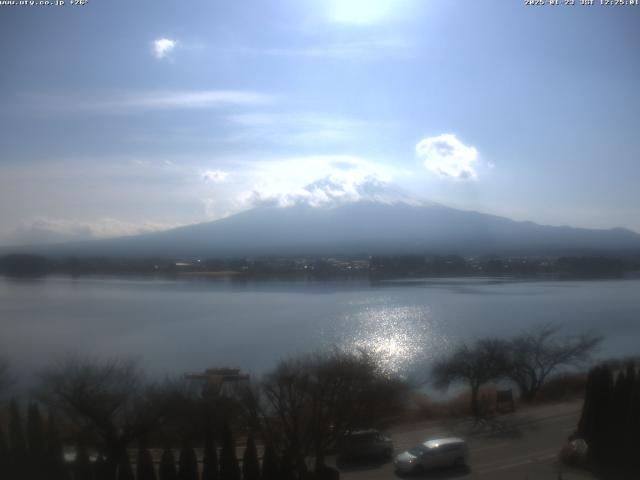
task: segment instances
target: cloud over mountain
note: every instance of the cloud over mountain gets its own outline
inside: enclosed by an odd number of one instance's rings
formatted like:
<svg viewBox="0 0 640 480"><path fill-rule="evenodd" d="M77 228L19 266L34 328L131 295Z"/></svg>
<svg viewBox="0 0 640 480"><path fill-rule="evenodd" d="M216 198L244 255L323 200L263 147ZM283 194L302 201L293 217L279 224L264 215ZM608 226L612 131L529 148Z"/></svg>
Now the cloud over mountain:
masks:
<svg viewBox="0 0 640 480"><path fill-rule="evenodd" d="M453 134L442 134L437 136L424 138L416 145L416 153L427 169L436 174L443 177L461 180L469 180L477 178L477 173L475 167L478 161L479 154L476 148L472 146L468 146L463 143Z"/></svg>
<svg viewBox="0 0 640 480"><path fill-rule="evenodd" d="M283 207L298 205L317 207L335 206L362 201L389 204L401 202L412 203L411 198L395 185L395 181L403 172L366 159L344 155L337 156L318 156L300 157L258 162L253 163L249 174L235 176L247 187L238 197L238 203L247 208L264 205Z"/></svg>
<svg viewBox="0 0 640 480"><path fill-rule="evenodd" d="M383 181L372 175L361 177L345 175L334 173L310 183L299 189L289 192L272 193L255 190L251 192L250 201L255 206L269 206L288 207L298 205L317 207L337 206L357 202L367 202L387 204L404 203L417 203L391 183Z"/></svg>

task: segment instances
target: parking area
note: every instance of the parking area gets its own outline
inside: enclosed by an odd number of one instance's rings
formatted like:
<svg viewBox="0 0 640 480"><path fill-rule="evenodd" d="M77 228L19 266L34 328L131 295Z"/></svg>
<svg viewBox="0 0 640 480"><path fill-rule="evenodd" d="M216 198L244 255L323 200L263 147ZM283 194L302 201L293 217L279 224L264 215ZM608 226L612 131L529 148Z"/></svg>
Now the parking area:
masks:
<svg viewBox="0 0 640 480"><path fill-rule="evenodd" d="M467 440L470 451L469 467L435 470L411 476L410 478L449 479L468 479L522 480L552 479L573 480L593 478L588 473L565 468L557 461L558 452L570 433L574 430L579 418L581 402L571 402L524 409L516 413L498 417L478 424L468 421L444 421L402 426L391 430L395 453L399 453L429 438L447 436L460 436ZM387 461L339 463L342 478L348 480L377 480L398 478L393 469L392 463Z"/></svg>

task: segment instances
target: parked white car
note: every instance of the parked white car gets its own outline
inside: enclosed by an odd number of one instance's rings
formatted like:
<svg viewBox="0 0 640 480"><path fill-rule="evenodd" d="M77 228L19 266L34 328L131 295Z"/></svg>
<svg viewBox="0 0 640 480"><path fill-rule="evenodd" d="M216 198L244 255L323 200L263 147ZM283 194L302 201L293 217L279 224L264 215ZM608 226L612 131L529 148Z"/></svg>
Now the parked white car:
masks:
<svg viewBox="0 0 640 480"><path fill-rule="evenodd" d="M438 467L455 466L462 466L467 464L469 454L467 444L463 439L452 437L428 440L396 456L394 460L394 467L397 473L409 473Z"/></svg>

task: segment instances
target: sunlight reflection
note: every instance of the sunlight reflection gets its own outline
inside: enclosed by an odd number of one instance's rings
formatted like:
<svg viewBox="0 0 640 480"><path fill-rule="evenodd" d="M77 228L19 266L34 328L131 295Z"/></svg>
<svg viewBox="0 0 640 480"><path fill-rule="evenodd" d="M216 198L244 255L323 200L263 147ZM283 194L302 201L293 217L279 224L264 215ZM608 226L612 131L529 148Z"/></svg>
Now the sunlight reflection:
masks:
<svg viewBox="0 0 640 480"><path fill-rule="evenodd" d="M371 352L377 356L384 370L391 374L414 375L426 367L433 357L442 353L448 349L449 341L441 332L440 326L428 308L420 306L400 306L396 307L367 307L356 313L344 316L345 328L350 334L343 337L342 348L353 351L362 349Z"/></svg>

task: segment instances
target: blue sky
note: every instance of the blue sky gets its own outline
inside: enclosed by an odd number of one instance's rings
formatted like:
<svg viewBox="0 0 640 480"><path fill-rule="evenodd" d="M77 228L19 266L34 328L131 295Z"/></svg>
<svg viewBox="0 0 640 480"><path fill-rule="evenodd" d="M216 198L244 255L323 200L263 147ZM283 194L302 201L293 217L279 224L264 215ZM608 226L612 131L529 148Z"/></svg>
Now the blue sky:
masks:
<svg viewBox="0 0 640 480"><path fill-rule="evenodd" d="M411 0L151 1L91 0L84 6L0 6L0 245L130 234L216 219L257 205L307 203L319 207L360 200L434 202L541 223L604 228L623 226L640 232L639 83L640 7L568 6L525 7L521 1L483 1Z"/></svg>

